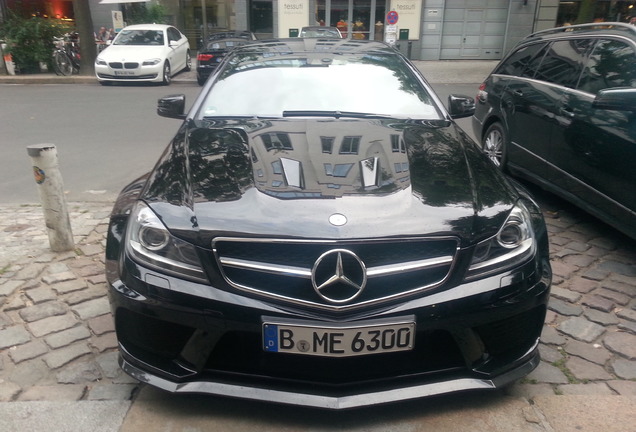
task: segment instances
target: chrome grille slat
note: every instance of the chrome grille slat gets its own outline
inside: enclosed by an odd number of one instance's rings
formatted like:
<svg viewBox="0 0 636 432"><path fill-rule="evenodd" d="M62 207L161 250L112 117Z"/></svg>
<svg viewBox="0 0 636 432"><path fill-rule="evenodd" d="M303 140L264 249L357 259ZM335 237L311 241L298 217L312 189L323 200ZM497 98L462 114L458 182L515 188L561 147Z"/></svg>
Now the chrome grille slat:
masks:
<svg viewBox="0 0 636 432"><path fill-rule="evenodd" d="M374 240L367 239L338 241L270 239L264 238L254 239L222 237L214 240L212 246L221 273L229 285L242 291L288 303L311 306L329 310L344 310L377 304L420 293L439 287L449 278L459 246L458 238L451 237L409 238ZM361 259L366 267L367 284L364 293L347 303L330 303L316 293L312 284L312 269L320 256L334 250L350 251Z"/></svg>

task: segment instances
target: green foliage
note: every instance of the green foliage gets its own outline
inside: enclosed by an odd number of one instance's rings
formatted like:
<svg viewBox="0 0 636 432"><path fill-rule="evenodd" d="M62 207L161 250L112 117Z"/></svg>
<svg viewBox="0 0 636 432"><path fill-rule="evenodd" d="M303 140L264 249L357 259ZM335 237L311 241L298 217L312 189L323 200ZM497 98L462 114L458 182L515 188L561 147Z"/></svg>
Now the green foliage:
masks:
<svg viewBox="0 0 636 432"><path fill-rule="evenodd" d="M169 24L166 20L166 10L161 4L154 3L147 5L144 3L130 3L129 13L127 17L127 25L138 24Z"/></svg>
<svg viewBox="0 0 636 432"><path fill-rule="evenodd" d="M7 50L12 56L17 68L23 73L35 72L39 71L39 62L45 63L51 68L54 37L59 37L70 31L70 26L62 20L39 17L26 17L9 9L6 19L0 25L0 38L7 42Z"/></svg>

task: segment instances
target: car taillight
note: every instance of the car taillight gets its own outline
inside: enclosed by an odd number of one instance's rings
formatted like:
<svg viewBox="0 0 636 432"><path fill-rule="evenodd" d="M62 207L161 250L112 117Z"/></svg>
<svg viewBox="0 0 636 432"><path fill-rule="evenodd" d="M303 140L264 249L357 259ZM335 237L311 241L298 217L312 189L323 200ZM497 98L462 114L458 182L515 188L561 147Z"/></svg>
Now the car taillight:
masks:
<svg viewBox="0 0 636 432"><path fill-rule="evenodd" d="M211 54L198 54L197 59L199 61L208 61L215 57Z"/></svg>

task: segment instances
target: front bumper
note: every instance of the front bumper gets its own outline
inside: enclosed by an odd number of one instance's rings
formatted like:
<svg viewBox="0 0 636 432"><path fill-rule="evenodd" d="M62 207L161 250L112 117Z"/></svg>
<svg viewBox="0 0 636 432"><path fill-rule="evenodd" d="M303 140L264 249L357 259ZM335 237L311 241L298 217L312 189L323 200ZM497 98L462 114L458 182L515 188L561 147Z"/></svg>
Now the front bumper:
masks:
<svg viewBox="0 0 636 432"><path fill-rule="evenodd" d="M135 69L114 69L107 65L107 66L95 64L95 74L98 80L102 81L123 82L162 82L163 63L160 63L152 66L140 66Z"/></svg>
<svg viewBox="0 0 636 432"><path fill-rule="evenodd" d="M125 258L123 277L110 281L110 294L120 348L120 365L129 375L167 391L182 393L202 393L332 409L340 409L391 402L465 390L493 389L504 386L526 375L539 364L538 342L546 312L550 282L549 265L531 262L514 271L371 310L325 315L309 310L296 309L209 286L157 274ZM378 318L395 318L414 315L417 329L416 347L413 351L346 358L327 358L263 352L261 339L262 316L345 323Z"/></svg>

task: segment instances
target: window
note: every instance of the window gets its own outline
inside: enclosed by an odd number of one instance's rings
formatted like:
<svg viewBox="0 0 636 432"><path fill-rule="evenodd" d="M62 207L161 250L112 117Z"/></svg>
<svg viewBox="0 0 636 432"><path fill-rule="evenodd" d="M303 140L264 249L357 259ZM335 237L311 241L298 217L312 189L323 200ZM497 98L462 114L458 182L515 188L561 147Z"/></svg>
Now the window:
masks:
<svg viewBox="0 0 636 432"><path fill-rule="evenodd" d="M324 153L331 154L333 150L333 144L336 138L332 137L321 137L322 153Z"/></svg>
<svg viewBox="0 0 636 432"><path fill-rule="evenodd" d="M346 177L354 164L348 163L350 164L338 164L334 165L330 164L324 164L325 174L329 176L338 177Z"/></svg>
<svg viewBox="0 0 636 432"><path fill-rule="evenodd" d="M546 55L538 68L534 78L571 88L575 88L579 78L588 49L592 42L587 39L573 39L575 40L559 41L552 43Z"/></svg>
<svg viewBox="0 0 636 432"><path fill-rule="evenodd" d="M342 154L358 154L359 149L360 137L354 137L350 136L343 138L339 153Z"/></svg>
<svg viewBox="0 0 636 432"><path fill-rule="evenodd" d="M526 66L537 54L545 45L545 43L539 43L523 47L511 54L503 64L499 67L495 73L499 74L517 76L521 76L523 71Z"/></svg>
<svg viewBox="0 0 636 432"><path fill-rule="evenodd" d="M293 150L289 136L285 133L273 133L269 134L264 134L260 136L264 144L265 148L268 152L274 150Z"/></svg>
<svg viewBox="0 0 636 432"><path fill-rule="evenodd" d="M636 52L632 47L621 41L609 40L601 40L597 44L589 58L580 80L578 88L580 90L595 94L600 90L607 88L620 87L636 87Z"/></svg>

